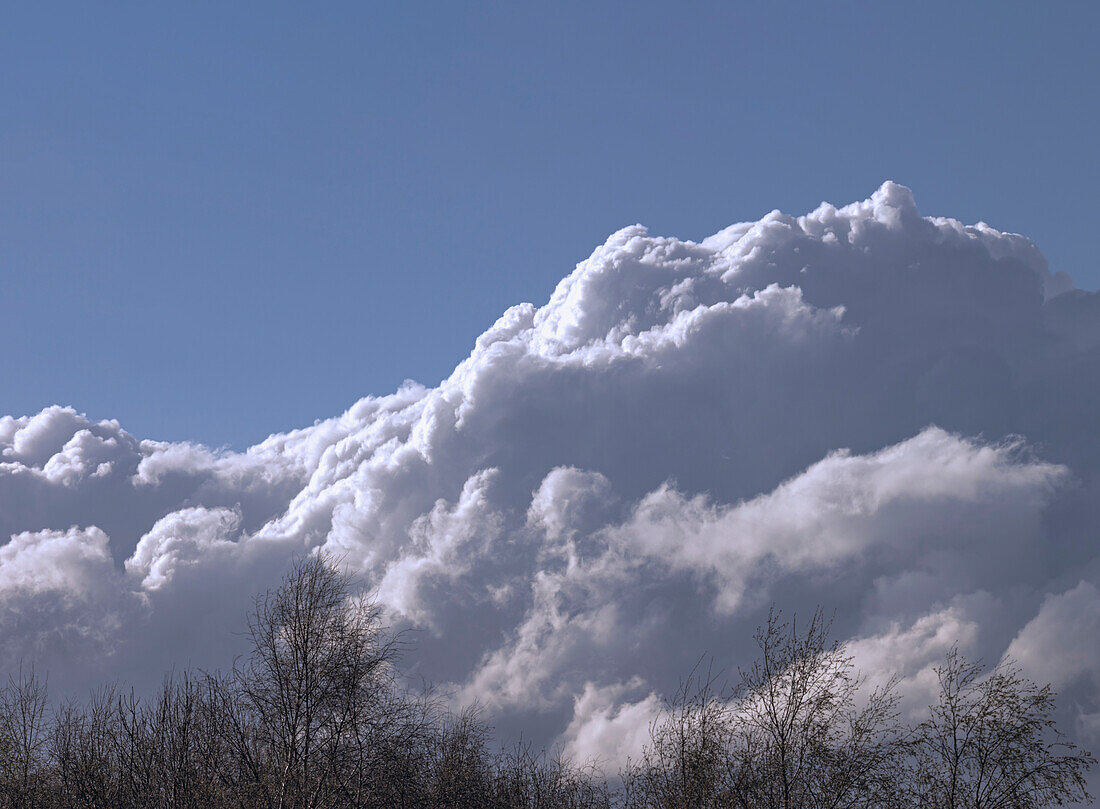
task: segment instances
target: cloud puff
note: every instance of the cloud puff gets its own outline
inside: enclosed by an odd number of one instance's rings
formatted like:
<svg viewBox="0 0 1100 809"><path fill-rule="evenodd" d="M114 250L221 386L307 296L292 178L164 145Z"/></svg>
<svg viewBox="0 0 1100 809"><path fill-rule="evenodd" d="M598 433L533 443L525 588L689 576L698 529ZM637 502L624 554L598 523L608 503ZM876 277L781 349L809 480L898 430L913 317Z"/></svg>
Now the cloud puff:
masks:
<svg viewBox="0 0 1100 809"><path fill-rule="evenodd" d="M240 512L223 508L211 509L198 507L178 510L157 521L149 532L142 537L131 556L125 562L126 572L141 579L139 587L151 592L170 584L177 569L197 563L209 563L221 556L232 554L237 546L232 538L240 529Z"/></svg>
<svg viewBox="0 0 1100 809"><path fill-rule="evenodd" d="M43 665L81 666L110 656L122 639L118 632L140 614L140 602L127 591L108 549L108 538L99 528L73 529L62 532L47 530L15 534L0 549L0 657L15 666L25 658Z"/></svg>
<svg viewBox="0 0 1100 809"><path fill-rule="evenodd" d="M43 531L34 533L27 532L12 536L9 542L0 549L3 565L0 569L0 590L7 594L23 591L34 593L61 591L76 598L86 598L103 585L102 580L115 578L116 571L110 561L107 536L97 528L82 530L73 528L66 532Z"/></svg>
<svg viewBox="0 0 1100 809"><path fill-rule="evenodd" d="M1045 598L1036 616L1023 627L1008 647L1005 656L1016 662L1032 677L1061 689L1083 678L1091 681L1092 686L1100 685L1100 646L1095 642L1100 636L1100 589L1093 581L1081 581L1075 587L1060 593L1050 595Z"/></svg>
<svg viewBox="0 0 1100 809"><path fill-rule="evenodd" d="M653 692L635 701L624 700L624 696L637 689L641 682L635 680L630 683L600 687L587 683L581 693L575 698L572 719L562 736L565 752L575 760L590 762L612 773L622 769L631 761L638 761L649 741L650 730L664 708L661 699Z"/></svg>
<svg viewBox="0 0 1100 809"><path fill-rule="evenodd" d="M688 497L666 485L642 498L622 522L605 523L578 540L569 526L542 518L547 488L570 506L578 502L577 484L587 480L574 470L554 470L534 494L527 529L535 531L544 554L529 560L530 606L507 643L485 657L468 686L464 698L498 706L552 706L597 671L616 681L641 674L661 683L676 675L685 658L654 656L649 637L682 632L686 621L696 642L717 651L730 622L735 625L748 596L760 607L782 582L871 590L877 577L901 570L927 570L964 593L981 586L1006 587L1028 578L1021 560L1038 534L1044 505L1065 474L1064 468L1020 457L1018 447L981 445L932 428L907 441L862 457L838 451L768 493L734 505L716 505L703 495ZM591 495L603 491L603 478L588 478L595 485ZM986 560L995 555L1013 563L989 565Z"/></svg>
<svg viewBox="0 0 1100 809"><path fill-rule="evenodd" d="M1020 463L1014 456L1014 446L981 446L932 427L909 440L868 455L856 456L845 450L837 451L772 491L732 507L714 506L703 494L688 498L666 486L642 499L630 521L614 540L634 553L659 560L664 567L717 575L717 608L729 613L737 608L751 579L765 566L772 576L793 572L825 571L876 546L887 546L909 560L894 565L909 567L923 556L965 539L972 548L979 543L990 552L1004 552L1022 530L1034 532L1042 504L1066 472L1064 467L1039 462ZM961 516L972 523L968 526L957 524Z"/></svg>
<svg viewBox="0 0 1100 809"><path fill-rule="evenodd" d="M619 230L560 282L545 306L514 305L478 339L469 356L436 388L409 383L390 395L364 398L345 413L238 452L136 439L114 421L95 421L63 406L0 422L0 604L6 661L29 655L50 662L52 683L82 688L105 673L154 683L168 665L222 665L239 649L230 629L253 592L271 586L292 554L324 547L375 589L394 626L421 629L407 663L415 672L489 706L500 729L516 721L577 751L614 759L628 753L658 700L705 650L734 665L751 655L750 632L771 599L790 609L836 606L838 633L857 639L858 656L873 673L895 667L917 692L951 635L983 653L1059 660L1095 690L1098 661L1062 652L1071 635L1027 629L1033 622L1070 626L1073 610L1043 597L1081 579L1086 597L1100 578L1093 528L1100 511L1100 295L1078 290L1023 236L921 215L907 188L887 182L867 200L794 217L775 212L695 242L653 236L639 225ZM64 662L76 647L90 666Z"/></svg>

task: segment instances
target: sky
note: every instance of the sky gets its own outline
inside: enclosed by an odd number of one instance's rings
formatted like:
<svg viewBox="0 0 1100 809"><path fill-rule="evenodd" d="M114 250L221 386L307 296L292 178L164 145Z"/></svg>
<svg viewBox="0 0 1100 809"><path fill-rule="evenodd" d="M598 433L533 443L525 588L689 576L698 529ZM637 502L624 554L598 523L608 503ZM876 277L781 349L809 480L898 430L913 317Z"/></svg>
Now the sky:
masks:
<svg viewBox="0 0 1100 809"><path fill-rule="evenodd" d="M933 668L955 644L970 659L1013 660L1063 694L1060 726L1085 745L1100 744L1100 645L1080 641L1100 634L1100 293L1077 289L1027 237L922 213L910 189L888 181L863 200L731 225L699 241L657 236L636 225L617 230L560 281L546 303L509 306L479 336L472 351L436 387L409 383L384 396L369 396L305 429L273 435L241 452L142 438L121 424L56 405L0 421L0 606L0 666L31 662L58 694L81 694L102 681L123 680L146 694L168 670L223 668L243 651L242 624L253 594L271 588L296 554L323 551L338 559L375 598L389 627L410 633L402 672L436 685L458 705L480 704L504 741L521 737L614 767L637 755L656 710L702 654L730 670L752 659L752 632L773 605L799 615L823 605L870 685L897 677L907 718L932 700Z"/></svg>
<svg viewBox="0 0 1100 809"><path fill-rule="evenodd" d="M613 231L639 222L655 233L697 240L733 222L755 220L775 208L794 214L866 197L887 178L910 186L928 211L1027 235L1082 288L1096 288L1100 275L1092 250L1100 125L1095 98L1098 58L1092 39L1100 14L1092 3L638 4L206 4L133 6L41 3L8 9L0 36L0 262L7 306L0 325L0 411L22 416L59 402L98 418L117 418L140 436L239 448L345 409L363 395L390 392L408 378L433 386L445 377L499 312L518 302L544 303L558 280Z"/></svg>
<svg viewBox="0 0 1100 809"><path fill-rule="evenodd" d="M731 670L752 660L752 632L774 604L790 615L824 607L870 685L896 678L907 719L929 703L935 667L953 646L972 659L1011 661L1061 694L1058 725L1094 751L1100 746L1100 644L1100 574L1100 296L1094 244L1095 58L1085 43L1096 13L1051 5L1041 14L1000 4L998 13L866 5L745 12L725 7L527 10L422 6L387 17L346 8L318 17L284 8L117 10L111 19L46 5L3 29L0 56L19 80L3 83L0 257L5 285L0 415L0 681L18 661L31 661L61 696L119 679L147 694L169 669L223 667L244 651L239 633L253 594L274 586L296 554L329 552L374 596L390 628L410 631L402 671L437 686L457 705L479 703L503 739L524 738L613 766L637 754L657 709L703 653Z"/></svg>

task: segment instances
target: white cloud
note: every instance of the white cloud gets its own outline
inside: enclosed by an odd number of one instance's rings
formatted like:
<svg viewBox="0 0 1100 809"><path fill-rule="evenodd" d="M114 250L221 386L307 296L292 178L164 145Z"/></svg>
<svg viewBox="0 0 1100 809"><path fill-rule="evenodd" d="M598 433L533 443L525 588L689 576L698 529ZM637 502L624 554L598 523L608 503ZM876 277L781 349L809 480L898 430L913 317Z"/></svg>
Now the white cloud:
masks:
<svg viewBox="0 0 1100 809"><path fill-rule="evenodd" d="M1005 604L1032 605L1070 574L1095 588L1097 555L1086 539L1100 514L1095 497L1100 460L1100 295L1074 290L1025 237L920 214L908 190L888 182L864 202L734 225L700 242L654 237L638 225L619 230L562 281L544 306L515 305L479 338L470 355L436 388L409 383L389 396L367 397L342 414L235 454L186 443L139 441L113 421L93 421L67 407L0 421L0 539L0 582L7 661L30 652L50 662L52 681L82 687L106 673L156 681L165 665L223 665L238 647L225 621L246 607L248 594L271 585L292 553L326 547L375 588L397 625L420 627L416 671L498 711L539 713L547 736L564 732L571 749L616 758L635 737L652 698L621 686L644 679L644 692L665 693L703 651L743 663L761 606L774 597L791 610L821 602L841 609L838 631L860 637L859 653L877 670L896 666L917 685L951 634L1000 652L1027 619ZM1042 656L1075 671L1068 635L1044 630ZM66 653L76 647L103 665L66 664ZM1056 602L1034 620L1071 621ZM1022 654L1035 645L1026 629L1012 646Z"/></svg>
<svg viewBox="0 0 1100 809"><path fill-rule="evenodd" d="M1061 467L1020 460L1013 445L985 446L930 428L911 440L863 457L838 451L769 493L733 506L716 506L701 495L689 498L666 486L642 498L625 521L592 529L580 548L575 540L542 546L559 552L528 560L531 604L507 643L486 656L464 691L465 698L499 706L539 706L548 711L596 670L623 679L639 672L656 677L644 616L646 588L662 587L682 603L680 610L700 625L727 620L735 626L746 596L753 587L762 602L781 578L830 576L851 586L873 589L876 573L938 564L937 555L947 554L962 585L985 584L983 566L967 571L976 549L1013 556L1013 546L1033 540L1046 499L1065 474ZM537 490L527 515L544 527L548 491L557 493L564 507L578 504L578 483L588 480L594 500L605 496L605 480L570 470L554 470ZM567 535L553 518L546 538ZM605 658L587 667L578 662L602 654ZM659 638L678 629L671 625L654 633ZM964 529L955 527L960 516L968 522ZM940 626L950 613L935 618ZM962 623L951 625L961 636ZM920 623L912 631L927 632Z"/></svg>
<svg viewBox="0 0 1100 809"><path fill-rule="evenodd" d="M73 528L65 532L42 531L33 533L27 532L12 536L10 542L0 548L0 590L6 594L21 591L36 593L59 591L78 598L85 598L102 586L102 580L115 578L116 573L108 551L108 537L98 528L93 527L85 530Z"/></svg>
<svg viewBox="0 0 1100 809"><path fill-rule="evenodd" d="M930 611L907 623L893 619L878 633L855 638L849 642L848 651L867 688L880 688L897 677L897 693L902 699L901 710L907 719L919 722L924 718L926 707L937 700L938 679L936 668L944 663L949 652L954 648L971 660L981 659L980 648L982 632L1004 611L1004 605L985 591L955 596L948 605L933 605Z"/></svg>
<svg viewBox="0 0 1100 809"><path fill-rule="evenodd" d="M240 528L240 513L225 508L211 509L197 507L178 510L157 521L150 532L139 541L132 555L125 563L126 572L140 578L140 587L146 590L157 590L170 583L177 568L198 563L212 563L216 558L230 555L238 547L232 538Z"/></svg>
<svg viewBox="0 0 1100 809"><path fill-rule="evenodd" d="M132 623L141 613L140 601L128 593L110 555L107 535L97 528L74 528L64 531L26 532L14 535L7 544L0 546L0 658L16 665L25 658L47 664L77 666L110 656L121 639L119 632L126 623Z"/></svg>
<svg viewBox="0 0 1100 809"><path fill-rule="evenodd" d="M414 520L409 529L410 541L399 558L389 564L377 587L378 597L388 608L419 625L428 626L433 624L429 599L425 597L424 588L440 582L444 588L465 577L480 559L491 555L494 542L501 534L501 517L488 507L486 492L496 474L496 470L487 470L467 479L457 503L453 507L444 500L438 500L430 512ZM487 599L491 594L486 590L479 594Z"/></svg>
<svg viewBox="0 0 1100 809"><path fill-rule="evenodd" d="M1048 683L1063 693L1062 702L1063 715L1072 715L1073 727L1062 727L1081 743L1094 748L1100 741L1100 646L1100 589L1094 581L1084 580L1064 592L1049 594L1044 598L1036 615L1022 627L1004 653L1006 660L1019 665L1025 675L1040 683Z"/></svg>
<svg viewBox="0 0 1100 809"><path fill-rule="evenodd" d="M1018 463L1013 456L1014 446L984 446L931 427L912 439L865 456L853 456L847 450L835 452L771 492L732 507L715 506L704 496L687 497L666 486L642 499L631 521L617 532L614 541L630 553L657 558L669 567L718 575L717 607L727 612L736 609L751 581L766 563L772 576L790 572L823 570L855 557L877 544L933 550L944 537L954 541L973 532L968 529L956 530L952 523L962 511L998 544L1006 541L1021 521L1034 523L1046 498L1067 471L1062 467L1044 463Z"/></svg>
<svg viewBox="0 0 1100 809"><path fill-rule="evenodd" d="M628 683L600 687L588 682L574 701L572 719L562 736L565 752L577 761L589 762L610 773L621 771L630 761L638 762L649 740L650 729L661 713L663 704L659 696L651 692L643 698L635 701L624 700L625 695L640 688L643 683L636 679Z"/></svg>
<svg viewBox="0 0 1100 809"><path fill-rule="evenodd" d="M1074 587L1064 592L1047 596L1042 603L1037 615L1023 627L1007 648L1006 657L1018 663L1028 675L1042 682L1048 682L1059 688L1069 685L1081 678L1089 678L1094 684L1100 684L1100 619L1100 590L1092 581L1081 581Z"/></svg>

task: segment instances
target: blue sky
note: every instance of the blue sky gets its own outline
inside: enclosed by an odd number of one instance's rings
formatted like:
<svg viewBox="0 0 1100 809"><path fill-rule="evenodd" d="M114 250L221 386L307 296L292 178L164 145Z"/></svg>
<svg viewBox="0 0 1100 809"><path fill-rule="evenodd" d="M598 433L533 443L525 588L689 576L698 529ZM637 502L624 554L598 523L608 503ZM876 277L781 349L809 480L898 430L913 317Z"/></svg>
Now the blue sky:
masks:
<svg viewBox="0 0 1100 809"><path fill-rule="evenodd" d="M615 763L636 755L657 706L705 651L730 670L751 660L751 635L771 603L801 615L822 604L868 677L899 675L903 698L924 707L935 666L955 643L969 658L1010 659L1064 695L1058 722L1089 749L1100 749L1100 646L1080 643L1100 631L1100 291L1096 258L1097 4L814 4L311 4L36 4L6 12L0 37L0 667L24 659L50 675L51 694L84 694L104 681L155 687L168 670L223 667L243 650L233 622L303 549L325 549L362 577L395 629L417 630L405 671L486 710L502 741L518 738ZM1044 258L1023 233L1080 286L1053 285ZM789 221L767 212L808 213L822 201L855 204ZM273 431L307 428L239 453Z"/></svg>
<svg viewBox="0 0 1100 809"><path fill-rule="evenodd" d="M887 177L912 187L921 210L1025 233L1084 289L1100 283L1094 248L1100 131L1096 4L542 4L326 4L183 4L172 7L40 3L7 10L0 38L0 266L6 308L0 322L0 412L18 415L65 403L96 418L114 417L137 436L237 446L338 412L364 394L389 392L407 377L433 385L467 354L475 338L512 302L545 300L557 281L618 227L640 221L654 233L694 239L776 208L798 215L820 203L864 199Z"/></svg>

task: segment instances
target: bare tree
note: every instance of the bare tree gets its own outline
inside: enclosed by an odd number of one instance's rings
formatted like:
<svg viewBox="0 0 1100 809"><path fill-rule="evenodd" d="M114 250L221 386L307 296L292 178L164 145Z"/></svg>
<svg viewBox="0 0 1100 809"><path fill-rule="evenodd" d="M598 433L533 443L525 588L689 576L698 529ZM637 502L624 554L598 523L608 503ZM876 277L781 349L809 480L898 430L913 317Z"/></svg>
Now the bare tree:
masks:
<svg viewBox="0 0 1100 809"><path fill-rule="evenodd" d="M70 700L49 712L44 681L22 670L0 690L0 809L201 809L382 809L723 809L1033 809L1087 799L1085 776L1096 760L1060 735L1054 725L1054 691L1026 680L1009 664L987 671L952 652L939 670L940 695L927 720L913 730L900 727L893 680L878 690L866 689L843 645L829 641L830 624L818 610L807 623L785 622L773 611L755 636L760 657L728 688L711 666L696 665L651 728L650 743L639 761L625 768L618 793L596 769L521 743L501 752L490 750L491 729L474 709L452 714L429 689L415 691L401 684L394 667L399 641L382 628L378 608L354 593L351 581L321 555L295 561L278 589L258 597L248 622L252 653L224 675L182 675L167 678L159 692L147 701L116 685L105 686L83 703Z"/></svg>
<svg viewBox="0 0 1100 809"><path fill-rule="evenodd" d="M423 804L433 806L476 806L491 793L493 776L489 748L489 729L478 717L476 710L469 710L443 719L426 748L423 787Z"/></svg>
<svg viewBox="0 0 1100 809"><path fill-rule="evenodd" d="M227 678L211 680L222 727L241 765L239 774L247 785L249 797L265 806L310 809L346 803L357 807L367 804L371 772L378 772L391 747L388 737L398 730L404 706L396 689L391 665L399 645L381 630L379 609L369 601L354 596L350 581L324 556L311 556L295 561L279 589L259 597L247 623L252 655Z"/></svg>
<svg viewBox="0 0 1100 809"><path fill-rule="evenodd" d="M731 805L732 746L735 732L734 713L728 696L720 686L712 664L703 672L699 661L650 727L650 742L638 762L630 764L622 774L624 804L632 809L659 809L690 806L704 809Z"/></svg>
<svg viewBox="0 0 1100 809"><path fill-rule="evenodd" d="M530 745L521 742L491 760L492 787L486 799L459 805L479 809L486 807L497 809L609 809L611 805L611 794L602 775L591 766L577 765L560 753L552 754L544 750L535 751Z"/></svg>
<svg viewBox="0 0 1100 809"><path fill-rule="evenodd" d="M741 671L740 683L733 689L717 690L715 677L692 675L651 731L651 743L641 762L624 772L624 800L629 807L656 809L687 807L742 807L746 809L773 809L889 807L896 804L904 743L892 683L865 695L844 647L828 641L829 624L818 610L801 631L795 622L785 624L774 611L755 635L761 657L749 668Z"/></svg>
<svg viewBox="0 0 1100 809"><path fill-rule="evenodd" d="M755 635L761 656L742 676L737 709L733 781L739 806L766 809L795 809L799 807L832 807L836 809L891 806L897 799L903 741L893 681L861 697L862 681L854 671L852 661L842 645L829 641L830 624L818 609L801 632L796 621L786 625L774 611Z"/></svg>
<svg viewBox="0 0 1100 809"><path fill-rule="evenodd" d="M944 664L937 669L940 692L938 702L930 707L930 717L915 730L911 778L911 805L920 809L1029 809L1077 801L1092 802L1087 792L1085 776L1096 760L1059 733L1054 723L1055 695L1049 685L1041 687L1023 677L1015 666L1005 662L986 672L981 664L969 662L955 650L950 651Z"/></svg>
<svg viewBox="0 0 1100 809"><path fill-rule="evenodd" d="M41 788L47 776L46 746L48 737L47 696L46 682L35 674L33 667L25 670L21 663L17 674L11 675L7 686L0 690L0 800L4 806L34 808L41 805Z"/></svg>
<svg viewBox="0 0 1100 809"><path fill-rule="evenodd" d="M123 770L124 760L118 755L124 743L118 719L116 685L107 685L95 692L86 706L71 700L62 705L54 719L50 743L58 794L68 806L94 808L122 805L124 784L130 777Z"/></svg>

